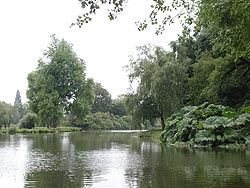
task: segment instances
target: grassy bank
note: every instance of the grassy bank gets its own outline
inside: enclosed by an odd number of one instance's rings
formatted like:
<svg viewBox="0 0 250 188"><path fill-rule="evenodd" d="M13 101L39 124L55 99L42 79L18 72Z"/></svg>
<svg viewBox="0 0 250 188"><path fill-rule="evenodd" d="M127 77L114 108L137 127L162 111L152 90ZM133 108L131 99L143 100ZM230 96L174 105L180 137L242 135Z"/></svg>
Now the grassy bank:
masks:
<svg viewBox="0 0 250 188"><path fill-rule="evenodd" d="M41 127L37 127L32 129L28 129L12 127L8 129L0 129L0 134L23 134L40 133L55 133L68 132L72 132L81 131L81 128L73 127L63 127L51 128Z"/></svg>

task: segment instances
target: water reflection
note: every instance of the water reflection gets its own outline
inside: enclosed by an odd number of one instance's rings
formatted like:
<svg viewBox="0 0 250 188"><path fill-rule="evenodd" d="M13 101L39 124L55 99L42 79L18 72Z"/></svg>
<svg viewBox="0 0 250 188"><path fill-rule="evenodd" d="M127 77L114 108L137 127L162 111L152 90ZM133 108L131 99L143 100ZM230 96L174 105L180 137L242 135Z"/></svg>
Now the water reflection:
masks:
<svg viewBox="0 0 250 188"><path fill-rule="evenodd" d="M94 187L98 188L113 187L139 187L144 188L152 187L156 188L167 187L190 187L194 188L209 187L250 187L250 151L225 150L193 149L166 147L156 143L136 137L136 133L124 132L86 132L82 133L48 134L24 135L16 135L12 136L0 135L0 187L9 187L64 188L71 188Z"/></svg>

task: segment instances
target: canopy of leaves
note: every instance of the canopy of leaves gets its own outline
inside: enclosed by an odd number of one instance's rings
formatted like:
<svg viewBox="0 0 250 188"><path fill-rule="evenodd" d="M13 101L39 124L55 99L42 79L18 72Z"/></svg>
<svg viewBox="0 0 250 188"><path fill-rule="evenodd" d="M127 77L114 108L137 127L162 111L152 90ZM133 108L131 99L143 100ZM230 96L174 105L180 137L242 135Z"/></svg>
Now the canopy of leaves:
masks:
<svg viewBox="0 0 250 188"><path fill-rule="evenodd" d="M184 83L186 76L185 68L177 61L174 54L168 53L159 47L143 46L138 48L138 58L131 58L130 63L127 67L127 69L129 72L129 76L131 83L136 82L138 85L136 89L134 94L128 95L127 105L129 108L128 113L129 111L133 117L139 121L149 120L151 123L157 118L161 118L162 125L164 125L164 118L172 113L182 105L182 102Z"/></svg>
<svg viewBox="0 0 250 188"><path fill-rule="evenodd" d="M112 100L112 103L110 112L115 115L122 116L126 116L127 114L126 106L125 101L126 103L126 99L125 97L122 97Z"/></svg>
<svg viewBox="0 0 250 188"><path fill-rule="evenodd" d="M108 112L110 111L112 102L111 95L100 83L95 83L94 88L95 98L94 103L92 107L92 113L101 112Z"/></svg>
<svg viewBox="0 0 250 188"><path fill-rule="evenodd" d="M46 59L41 61L40 59L38 69L28 75L28 87L27 96L29 100L29 105L33 112L37 113L40 121L40 125L57 127L62 117L63 113L73 113L77 116L82 116L88 112L93 102L92 81L85 78L85 66L82 60L78 58L76 54L74 53L71 45L64 40L60 40L53 36L52 37L52 41L48 49L44 54Z"/></svg>

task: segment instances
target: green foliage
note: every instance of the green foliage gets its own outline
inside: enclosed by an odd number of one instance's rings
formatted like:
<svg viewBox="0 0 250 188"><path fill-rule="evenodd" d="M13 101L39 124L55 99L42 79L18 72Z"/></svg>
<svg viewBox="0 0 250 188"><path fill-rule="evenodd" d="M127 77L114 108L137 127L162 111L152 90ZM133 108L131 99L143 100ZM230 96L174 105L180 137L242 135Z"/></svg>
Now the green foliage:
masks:
<svg viewBox="0 0 250 188"><path fill-rule="evenodd" d="M38 118L36 114L34 113L29 113L27 114L21 119L19 127L21 128L25 128L30 129L35 128L37 123L38 123Z"/></svg>
<svg viewBox="0 0 250 188"><path fill-rule="evenodd" d="M250 19L249 15L250 7L249 1L245 0L241 1L237 0L229 0L225 1L211 0L205 1L200 1L199 6L200 7L199 12L198 18L199 22L199 26L204 27L211 27L213 30L213 34L214 36L212 41L214 45L214 48L220 49L221 51L225 51L228 53L234 54L236 60L243 58L247 59L250 55L250 45L249 47L250 42L248 37L250 28Z"/></svg>
<svg viewBox="0 0 250 188"><path fill-rule="evenodd" d="M101 112L97 112L97 113L87 115L85 119L84 120L75 122L74 125L83 129L98 130L98 129L107 130L118 130L131 129L131 120L129 116L121 116L115 115L108 113Z"/></svg>
<svg viewBox="0 0 250 188"><path fill-rule="evenodd" d="M110 111L112 114L120 116L125 116L127 115L126 106L125 101L126 103L126 98L124 97L120 97L120 98L112 100L112 103Z"/></svg>
<svg viewBox="0 0 250 188"><path fill-rule="evenodd" d="M187 24L190 25L194 21L192 12L197 11L197 0L188 1L180 0L165 1L161 0L156 0L158 1L153 0L150 4L149 16L142 21L136 21L139 30L145 30L149 24L156 26L156 34L159 34L163 32L167 23L174 23L175 19L183 18L184 22L183 24ZM77 24L80 28L85 24L90 22L93 18L91 17L97 13L99 9L106 9L107 13L107 17L111 20L116 19L118 15L122 12L127 5L128 1L120 0L116 0L110 1L104 0L100 1L96 0L79 0L83 9L82 15L79 15L75 23L71 24L73 25Z"/></svg>
<svg viewBox="0 0 250 188"><path fill-rule="evenodd" d="M10 127L8 130L8 134L16 134L17 132L17 131L16 127Z"/></svg>
<svg viewBox="0 0 250 188"><path fill-rule="evenodd" d="M205 103L199 106L189 106L182 108L179 112L174 114L167 119L166 124L166 128L160 137L163 142L169 142L173 143L184 142L192 145L196 144L200 145L217 146L227 144L247 144L248 140L248 136L250 132L250 113L246 112L238 114L234 109L225 106Z"/></svg>
<svg viewBox="0 0 250 188"><path fill-rule="evenodd" d="M45 127L36 127L31 129L25 128L20 128L12 127L8 129L0 129L0 134L18 134L24 134L45 133L56 133L69 132L73 132L80 131L83 129L76 127L68 127L68 126L66 127L49 128Z"/></svg>
<svg viewBox="0 0 250 188"><path fill-rule="evenodd" d="M212 103L221 104L238 108L246 103L247 100L249 100L250 95L248 91L250 90L250 74L249 62L242 60L235 63L230 56L214 58L210 53L203 53L200 59L192 65L193 71L188 83L189 87L190 100L189 104L197 105L201 104L206 101Z"/></svg>
<svg viewBox="0 0 250 188"><path fill-rule="evenodd" d="M11 105L4 102L1 102L0 100L0 129L3 125L6 129L6 127L10 127L10 126L12 119L13 106L11 106Z"/></svg>
<svg viewBox="0 0 250 188"><path fill-rule="evenodd" d="M139 30L145 30L149 24L156 26L156 34L162 33L167 23L173 23L178 18L183 26L183 33L177 41L171 43L172 52L167 53L159 47L153 48L148 46L138 47L138 58L131 58L128 68L130 81L135 82L138 87L132 93L128 94L126 101L126 106L136 126L140 127L143 122L148 121L153 124L155 118L161 118L164 127L164 118L177 110L183 105L200 105L205 102L230 106L238 109L249 106L250 96L250 40L249 36L250 26L250 3L246 0L229 0L225 1L219 0L192 0L188 1L180 0L173 0L171 1L151 1L150 6L151 10L148 17L141 21L137 22ZM80 0L83 10L83 15L77 19L77 23L80 27L84 24L92 20L92 16L100 9L107 8L108 16L112 21L124 9L128 1L104 1L90 0L86 1ZM238 117L237 112L227 111L215 116L222 116L221 121L225 120L225 118L234 119ZM204 114L205 118L214 113L212 109ZM224 123L215 125L222 128ZM195 113L204 113L199 110ZM203 123L198 123L201 128ZM189 130L183 129L184 132ZM188 75L188 82L186 78Z"/></svg>
<svg viewBox="0 0 250 188"><path fill-rule="evenodd" d="M129 78L132 85L134 82L138 83L138 87L136 89L133 94L127 95L127 103L128 111L133 117L135 121L139 124L147 120L152 123L156 118L160 118L163 129L165 124L164 121L165 117L176 111L182 105L182 101L184 94L185 83L186 77L185 67L179 63L174 53L167 52L159 47L146 46L138 47L138 56L135 58L131 56L130 64L126 67L129 72Z"/></svg>
<svg viewBox="0 0 250 188"><path fill-rule="evenodd" d="M17 90L15 99L13 108L13 112L12 123L16 124L23 118L25 111L24 107L21 100L21 95L19 90Z"/></svg>
<svg viewBox="0 0 250 188"><path fill-rule="evenodd" d="M109 112L111 108L111 102L112 104L111 95L106 89L104 89L100 83L95 83L94 88L95 98L94 103L92 107L92 113L101 112Z"/></svg>
<svg viewBox="0 0 250 188"><path fill-rule="evenodd" d="M246 107L245 107L241 109L241 113L250 113L250 106Z"/></svg>
<svg viewBox="0 0 250 188"><path fill-rule="evenodd" d="M51 44L45 52L45 60L39 60L39 65L36 71L33 72L28 75L28 86L27 97L29 100L29 106L34 113L38 114L40 125L50 127L57 127L62 119L64 113L71 113L76 118L82 119L90 110L93 103L94 94L93 93L93 81L85 79L85 66L83 61L77 57L77 55L73 52L72 45L63 40L59 40L53 34Z"/></svg>

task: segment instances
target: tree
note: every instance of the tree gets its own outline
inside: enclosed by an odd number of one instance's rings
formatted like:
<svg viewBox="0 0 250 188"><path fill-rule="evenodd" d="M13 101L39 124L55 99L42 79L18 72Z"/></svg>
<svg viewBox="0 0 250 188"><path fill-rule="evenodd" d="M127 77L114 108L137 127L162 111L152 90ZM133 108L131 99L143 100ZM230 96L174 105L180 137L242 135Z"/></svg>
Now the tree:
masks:
<svg viewBox="0 0 250 188"><path fill-rule="evenodd" d="M156 117L160 118L163 130L165 126L165 117L168 116L179 108L182 104L182 99L184 95L184 91L183 90L186 78L185 68L180 64L176 61L175 54L171 53L168 53L159 47L152 48L151 46L145 46L138 48L138 58L130 60L130 64L128 67L129 73L129 77L132 84L135 80L139 83L134 95L130 95L129 99L127 103L129 107L133 107L129 111L133 113L134 116L140 117L144 120L148 120L152 122Z"/></svg>
<svg viewBox="0 0 250 188"><path fill-rule="evenodd" d="M100 83L95 83L94 88L95 98L94 103L92 107L92 113L101 112L108 112L110 111L112 102L111 95Z"/></svg>
<svg viewBox="0 0 250 188"><path fill-rule="evenodd" d="M12 120L12 114L13 106L11 106L11 105L4 102L1 102L0 100L0 129L3 125L5 129L6 128L11 126L10 125Z"/></svg>
<svg viewBox="0 0 250 188"><path fill-rule="evenodd" d="M13 114L13 123L17 123L21 120L19 119L22 119L24 115L24 107L21 100L21 95L19 90L17 90L15 99L14 103Z"/></svg>
<svg viewBox="0 0 250 188"><path fill-rule="evenodd" d="M159 111L159 115L161 119L162 128L164 129L165 125L165 123L164 118L171 115L173 113L177 111L183 105L183 101L182 101L184 94L184 86L186 78L186 73L184 67L179 64L175 63L170 63L166 62L166 64L162 67L158 67L154 74L152 78L152 93L157 105Z"/></svg>
<svg viewBox="0 0 250 188"><path fill-rule="evenodd" d="M249 14L250 8L250 4L248 0L229 0L225 1L217 0L207 0L205 1L201 1L199 5L198 22L200 29L207 28L212 28L213 40L214 48L219 49L224 52L230 53L234 55L236 60L243 58L249 61L250 53L250 41L249 37L250 23L250 18Z"/></svg>
<svg viewBox="0 0 250 188"><path fill-rule="evenodd" d="M126 101L126 97L119 97L119 98L112 100L112 103L110 111L112 114L120 116L126 116L127 114L125 102Z"/></svg>
<svg viewBox="0 0 250 188"><path fill-rule="evenodd" d="M86 79L85 70L85 65L83 60L79 59L73 51L71 44L67 43L64 39L60 40L53 35L51 44L45 52L44 54L45 60L40 59L38 67L36 71L32 72L28 75L28 86L27 97L29 100L29 106L33 112L37 113L41 125L45 125L49 127L57 127L64 113L72 113L80 118L88 113L90 104L92 106L93 99L93 95L91 95L92 85L92 81Z"/></svg>
<svg viewBox="0 0 250 188"><path fill-rule="evenodd" d="M209 82L209 78L211 74L214 70L216 65L219 60L216 61L216 60L212 58L210 54L203 54L202 58L198 60L199 61L194 64L193 65L193 75L189 80L189 91L191 96L191 100L192 104L197 105L199 105L205 102L208 102L217 103L218 101L216 93L211 91L210 83Z"/></svg>

